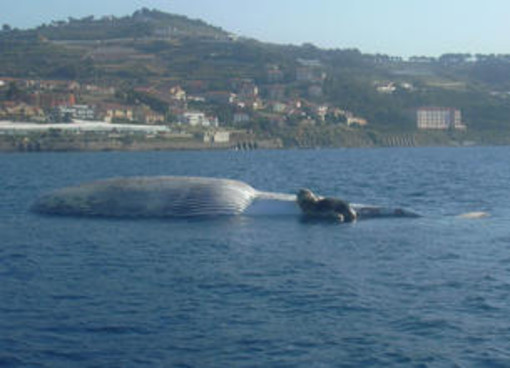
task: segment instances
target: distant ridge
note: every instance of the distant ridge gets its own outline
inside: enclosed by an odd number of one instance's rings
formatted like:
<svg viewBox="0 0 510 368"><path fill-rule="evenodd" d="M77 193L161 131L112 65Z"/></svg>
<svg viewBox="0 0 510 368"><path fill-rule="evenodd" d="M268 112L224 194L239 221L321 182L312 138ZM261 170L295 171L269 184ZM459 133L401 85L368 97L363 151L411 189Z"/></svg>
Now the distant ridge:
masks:
<svg viewBox="0 0 510 368"><path fill-rule="evenodd" d="M175 36L182 37L197 37L220 38L228 37L228 33L217 27L212 26L201 20L195 20L179 15L170 14L156 10L151 10L145 8L135 11L131 16L118 17L107 16L96 19L92 16L76 19L71 17L66 21L54 21L47 25L39 26L36 30L39 35L51 40L103 40L125 38L132 38L155 37L167 38Z"/></svg>

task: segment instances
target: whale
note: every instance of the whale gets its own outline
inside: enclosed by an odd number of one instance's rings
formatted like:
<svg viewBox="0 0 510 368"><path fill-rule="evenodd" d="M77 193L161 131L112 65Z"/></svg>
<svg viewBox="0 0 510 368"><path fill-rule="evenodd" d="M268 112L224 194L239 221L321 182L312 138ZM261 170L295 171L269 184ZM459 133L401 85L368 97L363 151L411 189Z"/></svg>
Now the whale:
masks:
<svg viewBox="0 0 510 368"><path fill-rule="evenodd" d="M177 176L155 176L153 177L123 177L100 180L63 188L44 194L37 199L30 209L36 213L50 215L96 217L129 218L183 218L229 216L302 216L303 212L298 203L296 194L261 191L242 181L219 178ZM418 217L419 215L406 209L374 206L358 204L350 204L360 219L390 217Z"/></svg>

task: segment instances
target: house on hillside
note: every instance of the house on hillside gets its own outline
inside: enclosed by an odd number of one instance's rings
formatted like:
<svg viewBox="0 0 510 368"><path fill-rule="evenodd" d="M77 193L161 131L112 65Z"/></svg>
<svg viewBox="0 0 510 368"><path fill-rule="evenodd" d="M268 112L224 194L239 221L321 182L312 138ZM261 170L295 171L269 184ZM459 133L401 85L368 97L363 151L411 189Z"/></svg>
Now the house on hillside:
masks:
<svg viewBox="0 0 510 368"><path fill-rule="evenodd" d="M94 108L90 106L86 105L63 105L55 107L54 111L54 115L58 121L60 121L67 117L72 119L81 120L88 120L90 121L96 119L96 113Z"/></svg>
<svg viewBox="0 0 510 368"><path fill-rule="evenodd" d="M275 113L281 114L285 113L288 109L288 105L285 103L277 101L275 101L268 104L271 106L271 110Z"/></svg>
<svg viewBox="0 0 510 368"><path fill-rule="evenodd" d="M242 100L252 100L257 98L259 93L259 89L253 80L249 79L240 79L232 81L232 86L237 94L238 98Z"/></svg>
<svg viewBox="0 0 510 368"><path fill-rule="evenodd" d="M156 112L149 107L145 105L141 105L136 107L133 112L135 121L151 125L154 124L162 124L165 120L165 115Z"/></svg>
<svg viewBox="0 0 510 368"><path fill-rule="evenodd" d="M351 117L347 117L347 125L350 126L356 125L359 126L364 126L368 125L368 121L366 119L354 116L349 116Z"/></svg>
<svg viewBox="0 0 510 368"><path fill-rule="evenodd" d="M172 87L169 89L169 93L172 99L179 101L186 101L187 96L186 92L180 85Z"/></svg>
<svg viewBox="0 0 510 368"><path fill-rule="evenodd" d="M205 113L197 111L187 111L179 116L179 123L193 126L212 127L210 126L217 127L219 124L217 118L211 118L206 116Z"/></svg>
<svg viewBox="0 0 510 368"><path fill-rule="evenodd" d="M397 88L394 82L380 82L376 83L376 89L378 93L385 94L390 94L394 93L397 89Z"/></svg>
<svg viewBox="0 0 510 368"><path fill-rule="evenodd" d="M85 84L84 90L91 95L96 96L114 96L116 92L115 88L110 86L108 87L104 87L91 84L87 84L86 86Z"/></svg>
<svg viewBox="0 0 510 368"><path fill-rule="evenodd" d="M368 125L368 121L366 119L356 116L351 112L347 111L345 111L346 124L349 126L364 126Z"/></svg>
<svg viewBox="0 0 510 368"><path fill-rule="evenodd" d="M0 119L5 119L17 121L38 121L40 122L45 121L46 117L43 110L41 108L27 104L23 102L6 101L0 105Z"/></svg>
<svg viewBox="0 0 510 368"><path fill-rule="evenodd" d="M315 114L320 120L324 122L326 119L326 115L328 114L329 108L327 105L318 105L314 107L315 109Z"/></svg>
<svg viewBox="0 0 510 368"><path fill-rule="evenodd" d="M111 123L115 121L115 120L134 121L134 115L133 108L130 106L118 104L104 104L102 109L104 116L104 121Z"/></svg>
<svg viewBox="0 0 510 368"><path fill-rule="evenodd" d="M33 93L29 97L29 103L35 106L46 109L54 108L60 106L72 106L76 104L76 98L74 93L63 92L43 91L38 91Z"/></svg>

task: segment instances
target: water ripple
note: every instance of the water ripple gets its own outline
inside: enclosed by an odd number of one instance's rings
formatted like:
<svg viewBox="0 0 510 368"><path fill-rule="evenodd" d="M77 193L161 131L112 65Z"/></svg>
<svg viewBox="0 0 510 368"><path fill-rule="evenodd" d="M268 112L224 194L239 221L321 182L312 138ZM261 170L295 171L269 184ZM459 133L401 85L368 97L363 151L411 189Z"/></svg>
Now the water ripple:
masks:
<svg viewBox="0 0 510 368"><path fill-rule="evenodd" d="M2 174L0 220L0 367L372 367L510 367L508 348L510 281L510 247L508 227L510 200L507 195L510 172L505 161L510 149L502 148L284 151L230 152L178 152L12 155L0 158ZM258 189L292 192L305 185L325 194L337 195L362 203L404 205L425 215L421 219L368 221L342 226L276 218L258 219L237 218L208 221L125 221L43 217L28 213L28 206L40 193L64 186L111 176L162 175L202 175L245 180ZM458 220L457 214L480 209L489 211L492 217L478 221Z"/></svg>

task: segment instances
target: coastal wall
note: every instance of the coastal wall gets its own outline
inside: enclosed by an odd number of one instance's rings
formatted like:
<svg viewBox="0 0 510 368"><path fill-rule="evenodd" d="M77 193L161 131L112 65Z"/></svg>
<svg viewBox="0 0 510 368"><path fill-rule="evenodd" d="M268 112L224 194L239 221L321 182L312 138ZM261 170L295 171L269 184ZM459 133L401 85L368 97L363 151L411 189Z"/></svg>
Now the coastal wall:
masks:
<svg viewBox="0 0 510 368"><path fill-rule="evenodd" d="M79 137L75 136L50 138L46 137L38 137L0 136L0 152L47 152L70 151L143 151L166 150L216 150L237 149L241 150L262 149L278 149L284 147L279 139L249 140L230 141L225 143L203 142L199 140L189 139L168 139L131 137L127 136L116 139L103 138L99 137Z"/></svg>
<svg viewBox="0 0 510 368"><path fill-rule="evenodd" d="M113 136L98 134L64 134L0 135L0 152L40 152L63 151L140 151L163 150L224 150L228 149L243 150L295 148L360 148L393 147L457 146L482 145L510 145L510 136L491 134L474 133L470 134L453 134L445 132L384 133L369 131L352 131L335 134L307 135L296 138L292 137L272 138L261 139L252 134L239 135L233 134L229 142L205 142L190 135L186 138L181 138L160 136L150 137L138 135L117 135Z"/></svg>

